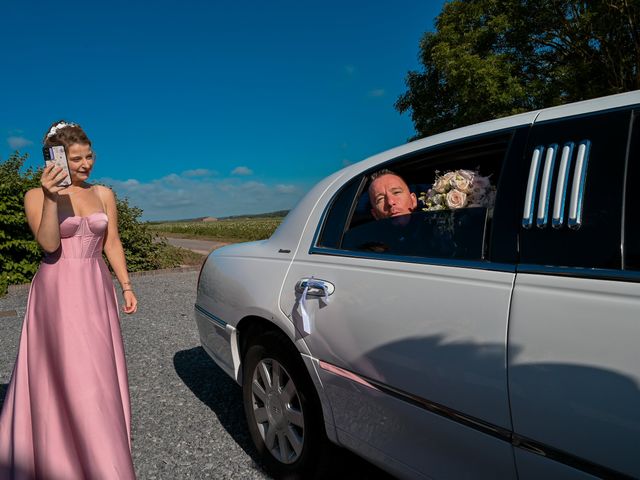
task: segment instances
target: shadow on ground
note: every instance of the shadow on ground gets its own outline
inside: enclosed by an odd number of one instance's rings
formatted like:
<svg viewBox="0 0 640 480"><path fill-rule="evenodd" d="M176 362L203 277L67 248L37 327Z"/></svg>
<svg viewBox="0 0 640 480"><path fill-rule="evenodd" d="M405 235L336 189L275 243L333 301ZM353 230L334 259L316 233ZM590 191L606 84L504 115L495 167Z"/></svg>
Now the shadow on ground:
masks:
<svg viewBox="0 0 640 480"><path fill-rule="evenodd" d="M247 427L243 409L242 394L241 387L234 382L227 374L222 371L201 347L191 349L178 352L174 355L174 366L178 375L199 400L209 407L219 420L221 424L238 444L252 459L257 465L261 465L258 454L251 440ZM331 462L335 467L335 475L330 476L337 478L345 478L353 476L361 478L375 478L381 480L394 478L363 459L344 449L336 447L331 447Z"/></svg>
<svg viewBox="0 0 640 480"><path fill-rule="evenodd" d="M4 401L8 387L8 384L0 384L0 411L2 411L2 406L3 408Z"/></svg>
<svg viewBox="0 0 640 480"><path fill-rule="evenodd" d="M181 379L200 401L210 408L233 439L254 461L258 464L258 454L253 445L247 428L243 410L241 389L227 374L222 371L201 347L198 347L177 352L174 356L174 368Z"/></svg>

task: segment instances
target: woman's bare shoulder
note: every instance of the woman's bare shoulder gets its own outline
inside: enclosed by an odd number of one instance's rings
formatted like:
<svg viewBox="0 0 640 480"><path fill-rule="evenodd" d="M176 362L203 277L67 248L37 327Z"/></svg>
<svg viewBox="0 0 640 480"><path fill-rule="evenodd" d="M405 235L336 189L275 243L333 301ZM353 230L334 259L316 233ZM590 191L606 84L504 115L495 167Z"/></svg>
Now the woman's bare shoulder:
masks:
<svg viewBox="0 0 640 480"><path fill-rule="evenodd" d="M92 187L101 198L110 198L114 197L114 194L112 190L108 186L97 184L92 185Z"/></svg>

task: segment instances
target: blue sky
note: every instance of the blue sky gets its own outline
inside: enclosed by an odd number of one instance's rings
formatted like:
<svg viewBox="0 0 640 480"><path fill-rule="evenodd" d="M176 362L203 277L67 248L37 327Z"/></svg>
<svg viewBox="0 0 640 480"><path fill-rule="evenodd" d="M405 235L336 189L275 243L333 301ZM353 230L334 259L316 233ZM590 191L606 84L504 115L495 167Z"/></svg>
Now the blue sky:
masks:
<svg viewBox="0 0 640 480"><path fill-rule="evenodd" d="M417 56L420 37L432 27L444 1L230 1L180 0L87 2L71 0L55 2L3 1L0 34L2 54L0 137L0 159L6 159L15 149L30 156L27 165L41 165L41 140L50 123L62 118L82 124L92 140L98 158L91 179L112 185L117 194L144 210L144 220L158 220L257 213L291 208L317 181L346 165L405 142L415 132L408 115L400 115L392 105L405 88L406 72L420 68Z"/></svg>

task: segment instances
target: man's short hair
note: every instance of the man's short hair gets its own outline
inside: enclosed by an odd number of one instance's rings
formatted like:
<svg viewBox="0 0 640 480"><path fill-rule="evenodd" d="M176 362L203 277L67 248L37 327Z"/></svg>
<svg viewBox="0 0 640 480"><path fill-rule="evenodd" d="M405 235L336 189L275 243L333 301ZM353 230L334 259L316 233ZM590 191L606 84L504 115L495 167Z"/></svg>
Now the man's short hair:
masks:
<svg viewBox="0 0 640 480"><path fill-rule="evenodd" d="M377 171L370 175L370 183L371 183L378 178L383 176L386 175L392 175L397 176L401 178L398 174L393 171L390 170L385 168Z"/></svg>

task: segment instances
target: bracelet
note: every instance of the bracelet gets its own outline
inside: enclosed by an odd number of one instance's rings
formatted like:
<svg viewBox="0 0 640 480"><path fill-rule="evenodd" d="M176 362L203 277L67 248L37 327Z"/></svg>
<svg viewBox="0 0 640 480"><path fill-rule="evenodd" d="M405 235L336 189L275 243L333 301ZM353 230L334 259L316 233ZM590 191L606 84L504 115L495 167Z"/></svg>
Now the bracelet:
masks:
<svg viewBox="0 0 640 480"><path fill-rule="evenodd" d="M128 291L133 292L133 289L129 289L131 288L127 289L123 289L122 292L123 293Z"/></svg>

